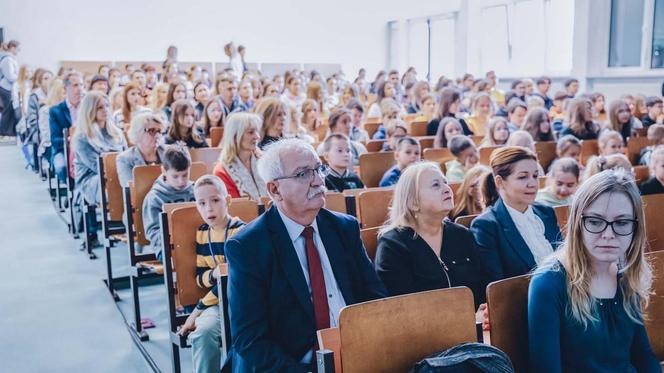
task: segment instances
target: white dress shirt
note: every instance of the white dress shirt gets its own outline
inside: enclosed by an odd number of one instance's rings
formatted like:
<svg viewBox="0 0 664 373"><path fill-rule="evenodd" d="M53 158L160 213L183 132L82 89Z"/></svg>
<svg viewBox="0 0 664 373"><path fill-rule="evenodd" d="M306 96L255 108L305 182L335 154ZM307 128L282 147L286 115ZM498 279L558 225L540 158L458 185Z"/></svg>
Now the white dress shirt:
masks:
<svg viewBox="0 0 664 373"><path fill-rule="evenodd" d="M313 239L320 258L325 282L328 302L330 321L330 327L337 327L339 315L340 311L346 304L335 277L320 234L315 218L311 225L314 230ZM308 264L306 252L306 241L302 234L305 227L289 218L277 209L285 226L294 247L305 278L310 297L312 296L311 291L311 287L308 269ZM311 362L313 357L313 352L309 351L304 357L302 362L307 364Z"/></svg>
<svg viewBox="0 0 664 373"><path fill-rule="evenodd" d="M543 259L553 252L553 249L550 243L545 236L545 227L543 221L534 213L532 206L528 206L524 214L504 203L508 212L514 223L531 252L537 265L539 265Z"/></svg>

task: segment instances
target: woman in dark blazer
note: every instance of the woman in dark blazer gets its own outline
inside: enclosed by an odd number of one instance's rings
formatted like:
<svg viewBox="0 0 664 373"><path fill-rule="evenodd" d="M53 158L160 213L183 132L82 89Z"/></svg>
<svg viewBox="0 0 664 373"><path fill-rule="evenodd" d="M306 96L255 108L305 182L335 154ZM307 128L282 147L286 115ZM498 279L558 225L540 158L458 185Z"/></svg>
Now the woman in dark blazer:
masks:
<svg viewBox="0 0 664 373"><path fill-rule="evenodd" d="M483 273L488 282L495 281L528 273L539 263L556 249L561 237L554 210L550 207L534 203L538 187L538 169L535 155L527 148L510 146L498 149L493 152L490 160L493 176L485 178L482 187L485 202L490 207L472 222L471 229L479 249Z"/></svg>
<svg viewBox="0 0 664 373"><path fill-rule="evenodd" d="M454 206L452 191L438 165L430 162L421 162L409 166L404 172L396 185L388 225L380 232L375 263L376 271L391 296L458 286L467 286L473 291L476 308L485 301L485 282L482 277L478 252L471 233L467 228L445 219Z"/></svg>

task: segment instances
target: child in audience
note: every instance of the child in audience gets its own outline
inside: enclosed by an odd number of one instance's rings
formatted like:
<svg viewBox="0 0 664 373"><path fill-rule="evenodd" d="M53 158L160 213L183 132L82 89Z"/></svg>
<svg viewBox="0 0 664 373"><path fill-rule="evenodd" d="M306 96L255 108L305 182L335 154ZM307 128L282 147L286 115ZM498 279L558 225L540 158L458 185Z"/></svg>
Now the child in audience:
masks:
<svg viewBox="0 0 664 373"><path fill-rule="evenodd" d="M534 141L538 142L551 141L555 140L547 111L543 108L537 108L528 112L524 123L521 127L521 129L527 131L532 137Z"/></svg>
<svg viewBox="0 0 664 373"><path fill-rule="evenodd" d="M389 98L384 98L380 106L382 115L382 124L378 127L377 132L373 134L372 139L378 140L386 138L384 124L392 120L399 119L399 115L401 111L399 104L393 99Z"/></svg>
<svg viewBox="0 0 664 373"><path fill-rule="evenodd" d="M601 132L598 141L599 155L603 155L606 156L612 154L623 154L623 139L620 133L612 130L605 130Z"/></svg>
<svg viewBox="0 0 664 373"><path fill-rule="evenodd" d="M436 97L432 94L426 94L422 99L422 106L419 115L416 119L416 121L424 121L428 122L432 120L435 115L436 109Z"/></svg>
<svg viewBox="0 0 664 373"><path fill-rule="evenodd" d="M479 160L479 153L473 141L469 137L462 135L455 135L448 141L448 148L456 159L445 162L446 170L446 178L449 183L463 182L466 172L477 164Z"/></svg>
<svg viewBox="0 0 664 373"><path fill-rule="evenodd" d="M399 140L407 135L407 128L405 122L399 119L394 119L396 120L392 120L385 125L387 136L387 141L383 143L383 147L381 151L392 151L396 148L396 144Z"/></svg>
<svg viewBox="0 0 664 373"><path fill-rule="evenodd" d="M655 148L660 145L664 145L664 125L660 124L653 124L648 127L647 133L647 137L653 144L642 149L640 154L639 163L641 165L650 165L651 159L651 155Z"/></svg>
<svg viewBox="0 0 664 373"><path fill-rule="evenodd" d="M421 149L418 141L411 137L407 136L399 140L396 147L395 153L396 164L385 172L379 184L380 187L387 187L396 184L402 172L410 165L416 162L420 161L420 157Z"/></svg>
<svg viewBox="0 0 664 373"><path fill-rule="evenodd" d="M129 83L122 89L122 95L123 99L122 104L122 108L113 114L113 123L121 129L127 130L129 129L124 127L127 126L131 123L132 116L144 112L149 112L149 109L143 106L142 88L137 83Z"/></svg>
<svg viewBox="0 0 664 373"><path fill-rule="evenodd" d="M578 162L580 161L581 145L580 141L576 137L572 135L566 135L561 137L557 140L556 149L556 153L558 158L566 157L570 157L574 159Z"/></svg>
<svg viewBox="0 0 664 373"><path fill-rule="evenodd" d="M627 103L622 100L613 100L609 106L609 119L607 128L617 132L621 135L624 142L626 143L628 137L633 136L635 128L639 128L634 123L636 118L633 117Z"/></svg>
<svg viewBox="0 0 664 373"><path fill-rule="evenodd" d="M593 122L592 113L592 104L590 100L582 97L577 99L570 99L566 117L566 126L560 131L560 135L573 135L580 140L593 140L598 138L599 126Z"/></svg>
<svg viewBox="0 0 664 373"><path fill-rule="evenodd" d="M142 211L146 237L150 242L151 250L157 254L157 258L162 262L162 247L159 216L165 203L188 202L194 200L193 187L192 183L189 179L190 175L191 160L187 148L179 145L170 145L165 147L161 165L162 173L154 183L151 189L147 194L143 202Z"/></svg>
<svg viewBox="0 0 664 373"><path fill-rule="evenodd" d="M302 115L301 122L302 125L306 131L307 134L311 136L318 141L319 137L319 129L322 123L320 115L320 109L318 104L315 100L311 99L306 99L303 103L300 110Z"/></svg>
<svg viewBox="0 0 664 373"><path fill-rule="evenodd" d="M628 158L623 154L612 154L607 156L594 156L588 161L582 177L583 181L587 180L592 176L604 170L612 170L623 169L627 174L632 173L632 166Z"/></svg>
<svg viewBox="0 0 664 373"><path fill-rule="evenodd" d="M523 123L527 113L528 109L525 102L519 99L512 99L509 103L507 108L508 116L508 128L511 134L512 133L520 129Z"/></svg>
<svg viewBox="0 0 664 373"><path fill-rule="evenodd" d="M470 129L477 136L484 136L486 132L485 128L493 114L493 104L491 100L491 96L486 92L479 92L473 96L471 107L471 117L466 118L466 122Z"/></svg>
<svg viewBox="0 0 664 373"><path fill-rule="evenodd" d="M477 164L466 172L463 181L455 195L455 201L454 208L450 214L450 217L453 221L460 216L475 215L482 213L485 207L480 188L480 183L483 176L491 174L491 169L486 166Z"/></svg>
<svg viewBox="0 0 664 373"><path fill-rule="evenodd" d="M352 189L365 188L359 177L352 171L352 156L350 148L350 141L345 134L335 133L328 136L323 143L323 154L330 170L325 179L326 188L331 191L342 192L347 189Z"/></svg>
<svg viewBox="0 0 664 373"><path fill-rule="evenodd" d="M286 103L277 98L268 97L262 99L257 102L254 111L257 114L264 120L260 130L261 140L258 145L260 149L262 149L269 144L277 141L283 138L284 129L286 125L286 121L288 116L288 107Z"/></svg>
<svg viewBox="0 0 664 373"><path fill-rule="evenodd" d="M463 135L463 130L459 120L453 117L446 117L441 120L437 130L436 136L434 140L434 148L446 148L448 145L449 139L457 135Z"/></svg>
<svg viewBox="0 0 664 373"><path fill-rule="evenodd" d="M220 318L218 304L219 293L217 283L218 279L222 274L222 266L225 262L224 251L225 242L241 229L244 224L240 219L230 216L228 212L228 206L231 199L224 185L219 178L213 175L205 175L198 179L193 188L196 202L197 209L204 222L198 229L196 235L196 282L199 287L209 291L206 295L198 301L196 306L177 333L182 336L188 335L192 346L193 372L217 372L221 370L220 340L221 336Z"/></svg>
<svg viewBox="0 0 664 373"><path fill-rule="evenodd" d="M640 186L640 191L642 195L664 193L664 146L658 146L652 153L651 158L650 173L651 177L646 181L642 182Z"/></svg>
<svg viewBox="0 0 664 373"><path fill-rule="evenodd" d="M645 99L645 103L647 114L643 116L642 121L643 126L647 128L654 124L662 124L664 118L662 115L664 102L661 97L651 96Z"/></svg>
<svg viewBox="0 0 664 373"><path fill-rule="evenodd" d="M188 148L201 148L208 147L207 143L200 133L195 124L196 116L196 112L194 107L189 100L179 100L174 103L170 126L165 141L166 144L173 144L177 142L184 142Z"/></svg>
<svg viewBox="0 0 664 373"><path fill-rule="evenodd" d="M351 121L352 127L350 139L352 141L362 142L366 142L370 139L367 131L362 128L362 122L364 114L364 109L362 105L358 99L354 98L349 100L345 107L351 111Z"/></svg>
<svg viewBox="0 0 664 373"><path fill-rule="evenodd" d="M187 98L187 88L185 84L181 82L172 82L169 86L165 105L162 110L168 122L170 122L171 118L172 110L172 106L176 101L183 100Z"/></svg>
<svg viewBox="0 0 664 373"><path fill-rule="evenodd" d="M536 156L537 154L533 138L528 132L522 130L518 130L511 135L508 141L507 146L520 146L528 149L532 151ZM544 176L545 172L539 162L537 164L539 176Z"/></svg>
<svg viewBox="0 0 664 373"><path fill-rule="evenodd" d="M580 167L576 160L570 157L565 157L554 160L550 168L547 177L547 186L543 189L539 189L536 197L536 201L550 206L569 205L572 197L578 187L580 174Z"/></svg>
<svg viewBox="0 0 664 373"><path fill-rule="evenodd" d="M223 105L219 96L214 96L209 99L205 105L203 110L202 121L202 125L201 129L204 136L209 137L211 128L219 127L223 127L224 123L224 114L222 106Z"/></svg>
<svg viewBox="0 0 664 373"><path fill-rule="evenodd" d="M340 133L348 137L350 136L351 128L351 114L349 110L345 108L341 108L334 111L329 118L329 134ZM350 141L350 148L352 156L353 165L355 166L359 165L359 156L368 152L365 146L358 142ZM323 155L323 144L320 144L316 150L319 155Z"/></svg>
<svg viewBox="0 0 664 373"><path fill-rule="evenodd" d="M553 105L549 111L549 115L552 121L560 120L560 121L564 120L565 114L564 108L565 106L565 102L568 98L565 92L561 91L557 91L554 96Z"/></svg>
<svg viewBox="0 0 664 373"><path fill-rule="evenodd" d="M495 117L490 120L487 126L486 134L480 146L481 147L504 145L506 144L509 138L510 134L507 121L504 117Z"/></svg>

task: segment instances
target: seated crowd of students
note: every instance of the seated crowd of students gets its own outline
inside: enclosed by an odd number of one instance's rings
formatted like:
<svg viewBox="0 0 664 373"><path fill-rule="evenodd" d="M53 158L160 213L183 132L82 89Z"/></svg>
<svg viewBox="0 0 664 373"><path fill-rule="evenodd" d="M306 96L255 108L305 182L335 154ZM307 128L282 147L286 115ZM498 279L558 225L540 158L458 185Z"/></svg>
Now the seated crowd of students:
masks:
<svg viewBox="0 0 664 373"><path fill-rule="evenodd" d="M171 60L160 75L153 66L126 66L126 74L103 65L93 77L66 68L56 76L44 69L35 70L27 115L40 125L40 152L60 179L73 176L77 195L91 206L102 201L97 160L104 153L117 152L118 177L123 187L131 181L133 167L160 164L163 171L141 205L147 239L162 261L159 216L165 203L194 201L205 223L197 230L197 284L210 292L200 300L179 332L192 340L195 371L219 371L221 365L217 278L226 259L224 244L233 241L235 255L228 257L229 271L253 281L231 258L241 261L240 247L257 228L228 214L230 198L272 199L279 214L294 208L282 187L288 178L305 184L301 198L312 198L324 187L331 192L365 188L359 163L370 141L385 139L380 151L394 153L394 165L385 171L378 185L394 189L389 215L379 234L373 270L382 284L366 299L355 293L355 301L465 285L473 291L478 318L490 330L485 291L487 283L534 272L529 295L529 358L531 371L661 371L643 328L643 302L649 295L650 271L643 255L646 245L641 195L664 193L664 119L661 97L622 96L605 107L602 93L578 94L578 80L566 81L565 90L549 97L550 78L516 80L509 92L499 91L493 71L481 80L468 76L456 82L442 77L433 90L427 81L418 81L413 68L401 77L397 71L381 72L373 82L366 81L364 69L352 83L335 73L326 80L320 73L295 70L271 78L249 71L237 77L231 69L219 72L214 82L195 66L186 74ZM258 370L286 368L305 371L311 367L314 338L320 319L307 328L308 347L289 345L288 335L272 336L269 329L252 340L245 333L257 327L234 313L234 305L262 305L247 298L273 295L255 284L264 294L252 294L230 289L231 331L240 345L232 347L233 364ZM191 182L189 148L220 147L220 156L211 174ZM413 122L424 122L434 148L447 148L453 156L442 163L423 161L421 138L409 134ZM284 143L313 153L319 163L286 177ZM538 160L536 144L555 141L556 158L546 170ZM625 155L628 141L638 136L647 137L649 145L643 147L634 166ZM570 205L568 232L562 235L552 206ZM581 157L583 141L597 140L598 153L586 160ZM637 184L631 167L648 165L650 177ZM330 314L337 318L336 297L347 290L334 287L338 293L330 295ZM73 169L67 171L63 148L72 146ZM477 215L469 228L454 222L457 217ZM209 144L213 128L223 128L220 144ZM261 328L272 328L267 310L250 310L262 314ZM482 148L493 148L488 162L480 163ZM303 271L311 293L315 285L311 272ZM337 263L320 256L324 271ZM373 132L364 125L372 119L381 124ZM307 244L295 235L290 237L294 247ZM63 137L65 127L75 131L69 140ZM314 235L316 247L330 243ZM340 303L353 304L344 292ZM271 151L281 160L265 159ZM546 185L540 189L541 178L546 176ZM455 194L449 184L459 184Z"/></svg>

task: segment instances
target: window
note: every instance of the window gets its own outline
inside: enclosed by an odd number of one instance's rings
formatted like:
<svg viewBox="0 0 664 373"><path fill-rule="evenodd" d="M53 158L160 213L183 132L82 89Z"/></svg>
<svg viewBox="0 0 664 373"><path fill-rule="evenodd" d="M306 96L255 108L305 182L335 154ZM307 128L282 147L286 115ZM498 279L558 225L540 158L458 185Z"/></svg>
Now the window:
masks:
<svg viewBox="0 0 664 373"><path fill-rule="evenodd" d="M652 45L651 68L664 68L664 0L656 0L654 8L653 27Z"/></svg>
<svg viewBox="0 0 664 373"><path fill-rule="evenodd" d="M421 18L420 20L407 22L408 37L407 44L407 67L414 67L418 74L418 78L422 79L426 76L428 69L428 45L429 41L427 20Z"/></svg>
<svg viewBox="0 0 664 373"><path fill-rule="evenodd" d="M612 0L611 5L611 17L609 53L609 67L637 67L641 66L642 37L642 28L644 17L644 0Z"/></svg>
<svg viewBox="0 0 664 373"><path fill-rule="evenodd" d="M455 31L456 21L454 17L447 17L449 18L432 19L430 23L431 31L431 66L430 79L435 83L440 76L454 77L455 71L455 65L456 53L455 42L456 36Z"/></svg>
<svg viewBox="0 0 664 373"><path fill-rule="evenodd" d="M509 36L507 9L507 5L500 5L483 9L481 16L481 28L483 30L480 43L480 59L481 71L494 70L499 73L502 74L509 69L509 63L512 53L512 48Z"/></svg>

